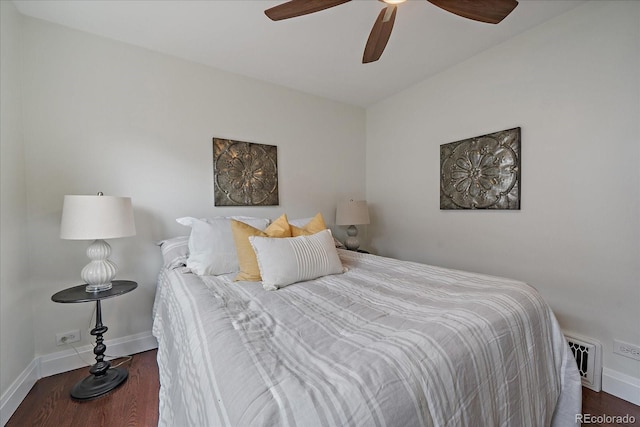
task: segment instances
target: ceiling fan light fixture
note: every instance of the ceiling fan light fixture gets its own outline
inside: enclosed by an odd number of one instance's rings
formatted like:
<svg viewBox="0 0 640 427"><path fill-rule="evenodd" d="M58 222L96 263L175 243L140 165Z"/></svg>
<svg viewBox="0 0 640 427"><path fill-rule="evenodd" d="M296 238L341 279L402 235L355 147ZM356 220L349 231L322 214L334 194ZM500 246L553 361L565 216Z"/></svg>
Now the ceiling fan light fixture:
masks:
<svg viewBox="0 0 640 427"><path fill-rule="evenodd" d="M458 16L476 21L494 24L501 22L518 4L518 0L426 0L432 4ZM398 5L407 1L405 0L378 0L386 4L385 8L379 13L366 43L362 63L368 63L377 61L383 53L390 36L394 23ZM265 13L270 19L275 21L292 18L328 9L352 1L350 0L290 0L266 10Z"/></svg>

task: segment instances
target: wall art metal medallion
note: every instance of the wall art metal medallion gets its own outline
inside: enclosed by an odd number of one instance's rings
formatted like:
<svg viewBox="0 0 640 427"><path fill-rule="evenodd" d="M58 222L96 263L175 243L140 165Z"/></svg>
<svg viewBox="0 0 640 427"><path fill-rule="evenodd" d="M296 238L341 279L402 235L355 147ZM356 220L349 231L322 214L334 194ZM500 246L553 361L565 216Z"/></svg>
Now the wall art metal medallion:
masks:
<svg viewBox="0 0 640 427"><path fill-rule="evenodd" d="M440 150L441 183L440 188L440 210L458 209L485 209L520 210L520 201L521 129L518 127L481 136L441 145Z"/></svg>
<svg viewBox="0 0 640 427"><path fill-rule="evenodd" d="M273 206L279 204L278 191L277 146L214 138L213 145L214 195L214 206Z"/></svg>

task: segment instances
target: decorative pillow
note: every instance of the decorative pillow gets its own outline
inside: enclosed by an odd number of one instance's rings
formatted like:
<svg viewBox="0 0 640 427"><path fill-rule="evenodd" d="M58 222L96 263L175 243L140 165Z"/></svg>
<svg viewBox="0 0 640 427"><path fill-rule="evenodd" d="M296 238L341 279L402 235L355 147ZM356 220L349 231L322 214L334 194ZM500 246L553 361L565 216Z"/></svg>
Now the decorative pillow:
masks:
<svg viewBox="0 0 640 427"><path fill-rule="evenodd" d="M186 265L194 273L200 275L220 275L238 271L239 267L231 226L232 221L238 221L232 218L221 217L209 219L199 219L191 217L183 217L176 220L180 224L191 227L191 233L189 237L188 247L189 253ZM240 217L240 221L258 229L265 229L269 223L269 219L259 218Z"/></svg>
<svg viewBox="0 0 640 427"><path fill-rule="evenodd" d="M255 252L262 280L263 286L266 290L275 290L293 283L309 280L327 275L342 273L344 270L338 255L330 230L326 229L312 235L276 239L258 236L250 236L249 240Z"/></svg>
<svg viewBox="0 0 640 427"><path fill-rule="evenodd" d="M302 236L315 234L327 228L324 221L322 214L318 212L314 217L306 219L300 220L295 220L290 222L292 237Z"/></svg>
<svg viewBox="0 0 640 427"><path fill-rule="evenodd" d="M288 219L290 226L295 226L300 228L303 227L313 219L313 217L308 217L306 218L292 219Z"/></svg>
<svg viewBox="0 0 640 427"><path fill-rule="evenodd" d="M186 266L188 255L189 254L188 245L189 236L182 236L168 239L157 242L157 245L160 246L164 263L164 268L169 269L173 269Z"/></svg>
<svg viewBox="0 0 640 427"><path fill-rule="evenodd" d="M289 223L292 229L292 236L296 237L296 236L313 234L315 233L309 233L313 228L314 232L318 232L323 229L327 228L324 222L323 216L319 213L314 217L310 218L298 219L290 220ZM345 248L344 244L343 244L338 240L334 236L334 243L336 248ZM310 227L307 229L306 229L308 225Z"/></svg>
<svg viewBox="0 0 640 427"><path fill-rule="evenodd" d="M291 237L291 230L285 213L271 224L263 231L242 222L233 220L231 224L232 235L235 242L236 252L240 270L239 274L235 277L234 281L261 281L260 270L256 259L256 255L249 241L249 236L259 236L276 238Z"/></svg>

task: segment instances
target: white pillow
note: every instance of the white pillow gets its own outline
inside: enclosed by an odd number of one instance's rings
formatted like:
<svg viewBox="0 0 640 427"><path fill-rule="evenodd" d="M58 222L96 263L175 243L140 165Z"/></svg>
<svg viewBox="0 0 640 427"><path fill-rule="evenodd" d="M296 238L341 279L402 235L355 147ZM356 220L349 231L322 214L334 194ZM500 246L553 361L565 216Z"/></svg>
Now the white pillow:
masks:
<svg viewBox="0 0 640 427"><path fill-rule="evenodd" d="M189 236L180 236L156 242L158 246L160 246L164 264L164 268L169 269L173 269L186 266L189 251L188 250L188 244Z"/></svg>
<svg viewBox="0 0 640 427"><path fill-rule="evenodd" d="M290 220L288 221L290 225L297 227L302 228L306 225L312 220L315 218L313 217L307 217L309 218L296 219ZM334 237L333 239L336 248L347 248L341 242Z"/></svg>
<svg viewBox="0 0 640 427"><path fill-rule="evenodd" d="M297 227L301 228L308 224L313 218L314 217L310 217L306 218L289 220L288 219L289 224Z"/></svg>
<svg viewBox="0 0 640 427"><path fill-rule="evenodd" d="M342 273L344 270L335 247L330 230L327 229L312 235L287 238L274 238L254 236L248 237L255 252L262 279L263 287L267 290L275 290L293 283L309 280L327 275Z"/></svg>
<svg viewBox="0 0 640 427"><path fill-rule="evenodd" d="M191 227L188 245L189 253L186 265L192 272L198 275L220 275L235 272L239 270L237 254L231 228L231 218L236 219L263 231L268 225L270 220L262 218L236 217L223 217L208 219L199 219L191 217L183 217L175 220L180 224Z"/></svg>

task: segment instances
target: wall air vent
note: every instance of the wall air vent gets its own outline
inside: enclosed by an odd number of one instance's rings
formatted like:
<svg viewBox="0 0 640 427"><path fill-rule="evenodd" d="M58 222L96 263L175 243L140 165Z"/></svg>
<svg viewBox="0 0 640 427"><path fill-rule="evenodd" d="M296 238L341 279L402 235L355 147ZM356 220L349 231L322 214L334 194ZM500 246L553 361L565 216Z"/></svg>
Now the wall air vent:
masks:
<svg viewBox="0 0 640 427"><path fill-rule="evenodd" d="M570 333L565 333L565 337L574 356L582 379L582 385L597 392L601 392L602 364L602 348L600 343L592 339L583 337Z"/></svg>

